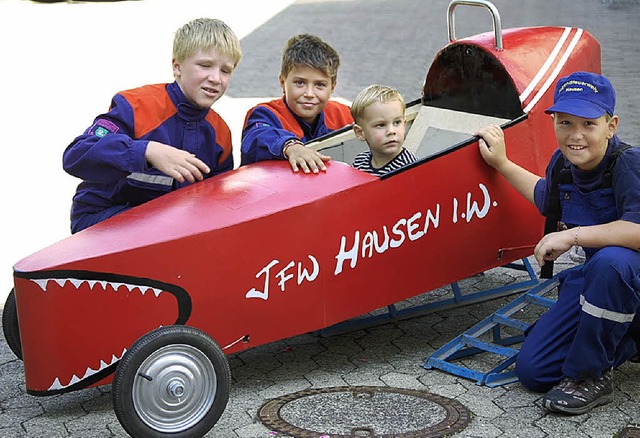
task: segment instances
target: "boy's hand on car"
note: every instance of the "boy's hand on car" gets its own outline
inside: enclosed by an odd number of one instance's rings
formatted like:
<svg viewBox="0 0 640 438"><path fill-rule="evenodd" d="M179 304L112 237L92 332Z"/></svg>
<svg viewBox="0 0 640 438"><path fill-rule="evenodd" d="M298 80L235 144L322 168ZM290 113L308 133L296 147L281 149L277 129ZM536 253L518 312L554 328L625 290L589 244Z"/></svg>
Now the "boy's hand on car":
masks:
<svg viewBox="0 0 640 438"><path fill-rule="evenodd" d="M503 130L498 125L490 125L478 131L475 135L480 137L479 142L479 150L486 163L497 170L507 162L506 149Z"/></svg>
<svg viewBox="0 0 640 438"><path fill-rule="evenodd" d="M305 173L317 173L320 171L327 171L324 162L329 161L331 158L305 146L303 143L294 143L286 148L286 156L294 172L298 172L300 168Z"/></svg>
<svg viewBox="0 0 640 438"><path fill-rule="evenodd" d="M171 177L182 183L186 180L191 183L203 180L205 175L210 172L210 168L202 160L198 159L195 155L183 150L155 141L150 141L145 152L145 157L148 163L159 170L166 175Z"/></svg>

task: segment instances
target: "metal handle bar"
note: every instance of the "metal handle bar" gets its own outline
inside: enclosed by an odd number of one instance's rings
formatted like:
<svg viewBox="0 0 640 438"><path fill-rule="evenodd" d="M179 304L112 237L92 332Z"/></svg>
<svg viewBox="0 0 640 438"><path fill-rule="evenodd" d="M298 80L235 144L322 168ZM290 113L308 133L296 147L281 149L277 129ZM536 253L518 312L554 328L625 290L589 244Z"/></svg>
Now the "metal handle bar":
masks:
<svg viewBox="0 0 640 438"><path fill-rule="evenodd" d="M503 50L502 37L502 30L501 19L498 10L491 2L484 0L454 0L449 3L447 14L448 20L448 37L450 42L455 42L456 39L455 34L455 27L454 10L459 5L483 7L487 8L491 14L493 19L493 26L495 38L495 44L496 50L501 51Z"/></svg>

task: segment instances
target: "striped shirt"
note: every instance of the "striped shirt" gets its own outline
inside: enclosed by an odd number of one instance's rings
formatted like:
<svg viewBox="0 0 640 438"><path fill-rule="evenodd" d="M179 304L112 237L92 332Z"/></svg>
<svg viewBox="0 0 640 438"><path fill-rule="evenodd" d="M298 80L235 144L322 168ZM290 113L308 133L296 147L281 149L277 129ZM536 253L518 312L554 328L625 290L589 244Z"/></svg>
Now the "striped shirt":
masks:
<svg viewBox="0 0 640 438"><path fill-rule="evenodd" d="M401 152L397 156L384 166L381 168L374 168L371 161L372 157L371 151L368 150L358 154L354 159L352 166L356 168L377 176L381 176L392 171L402 168L404 166L413 162L417 159L414 154L409 151L405 148L402 148Z"/></svg>

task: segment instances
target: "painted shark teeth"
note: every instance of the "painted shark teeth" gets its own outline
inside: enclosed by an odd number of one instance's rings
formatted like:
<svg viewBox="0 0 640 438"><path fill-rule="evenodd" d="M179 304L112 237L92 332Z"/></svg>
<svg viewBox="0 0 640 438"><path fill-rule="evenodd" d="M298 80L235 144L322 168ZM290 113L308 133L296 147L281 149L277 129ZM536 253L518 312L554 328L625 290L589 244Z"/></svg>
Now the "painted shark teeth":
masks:
<svg viewBox="0 0 640 438"><path fill-rule="evenodd" d="M112 365L123 357L127 350L128 349L124 348L121 354L117 357L114 353L112 356L109 363L105 362L104 360L100 360L98 369L87 367L85 372L83 376L79 377L74 374L71 378L68 384L64 385L61 384L59 377L56 377L53 383L48 389L48 391L60 390L66 388L91 376Z"/></svg>
<svg viewBox="0 0 640 438"><path fill-rule="evenodd" d="M43 279L30 279L41 288L43 292L47 292L50 282L53 282L62 288L71 285L77 290L86 283L92 291L110 291L116 293L123 286L130 292L137 290L144 296L151 291L157 298L164 290L148 286L117 282L112 282L101 280L90 280L74 278L45 278ZM114 353L108 361L100 359L97 369L88 366L81 377L75 374L71 376L70 381L66 384L62 384L59 377L57 376L47 391L53 391L65 389L100 372L120 360L126 352L126 347L119 356Z"/></svg>
<svg viewBox="0 0 640 438"><path fill-rule="evenodd" d="M80 288L83 284L88 284L91 290L101 290L106 291L108 286L115 292L117 292L118 288L122 286L126 287L130 293L134 289L138 289L143 296L151 290L157 298L164 290L146 286L116 282L111 282L100 280L89 280L69 278L48 278L46 279L32 279L31 281L35 282L46 293L50 281L57 283L60 287L64 287L68 283L72 284L76 289Z"/></svg>

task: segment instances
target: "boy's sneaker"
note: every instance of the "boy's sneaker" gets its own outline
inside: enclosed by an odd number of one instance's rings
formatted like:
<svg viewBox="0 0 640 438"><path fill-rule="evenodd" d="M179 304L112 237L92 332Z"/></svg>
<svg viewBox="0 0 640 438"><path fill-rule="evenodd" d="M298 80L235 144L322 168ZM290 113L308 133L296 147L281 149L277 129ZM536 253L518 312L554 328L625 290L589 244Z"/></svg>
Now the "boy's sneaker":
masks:
<svg viewBox="0 0 640 438"><path fill-rule="evenodd" d="M543 405L546 409L551 411L574 415L583 414L588 412L595 407L609 403L613 401L613 392L612 369L605 372L600 378L582 381L577 381L566 377L546 394L543 399Z"/></svg>

